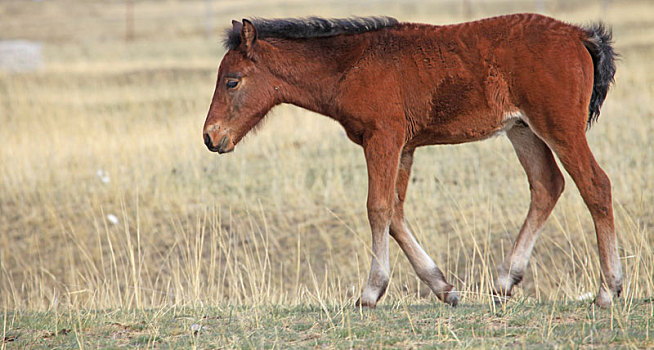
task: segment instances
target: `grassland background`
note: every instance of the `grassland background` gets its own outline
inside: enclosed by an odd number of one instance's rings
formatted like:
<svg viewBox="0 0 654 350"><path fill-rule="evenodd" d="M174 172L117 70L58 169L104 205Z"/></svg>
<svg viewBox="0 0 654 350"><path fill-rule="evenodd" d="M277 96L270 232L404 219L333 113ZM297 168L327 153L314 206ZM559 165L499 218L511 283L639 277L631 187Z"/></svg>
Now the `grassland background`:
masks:
<svg viewBox="0 0 654 350"><path fill-rule="evenodd" d="M360 292L370 264L370 236L365 211L367 180L362 150L350 142L335 122L292 106L275 107L261 131L240 143L233 154L217 156L203 147L201 131L214 86L217 66L222 56L222 31L234 19L249 17L392 15L401 20L443 24L511 12L538 11L581 25L602 19L613 27L616 50L621 54L615 88L610 92L598 124L587 134L597 159L612 179L619 250L626 277L622 309L628 315L634 303L654 296L654 147L651 137L654 133L654 3L647 1L545 1L541 10L537 1L471 0L468 12L459 1L372 1L353 4L343 1L211 1L211 18L207 18L207 1L135 1L133 39L126 41L125 1L40 1L0 1L0 39L25 39L43 42L45 65L36 72L13 74L0 70L0 307L4 312L64 312L68 310L158 310L187 307L284 305L299 308L309 305L351 305ZM526 178L506 137L469 144L418 149L405 212L418 239L463 296L463 304L487 305L496 266L510 247L525 216L530 198ZM526 277L516 292L516 300L525 303L571 302L597 291L599 268L592 221L571 179L566 175L566 190L537 242ZM391 242L391 283L382 305L431 305L437 299L421 284L398 247ZM110 178L105 184L97 174L100 170ZM116 225L107 218L110 214L119 219ZM652 315L652 302L643 304Z"/></svg>

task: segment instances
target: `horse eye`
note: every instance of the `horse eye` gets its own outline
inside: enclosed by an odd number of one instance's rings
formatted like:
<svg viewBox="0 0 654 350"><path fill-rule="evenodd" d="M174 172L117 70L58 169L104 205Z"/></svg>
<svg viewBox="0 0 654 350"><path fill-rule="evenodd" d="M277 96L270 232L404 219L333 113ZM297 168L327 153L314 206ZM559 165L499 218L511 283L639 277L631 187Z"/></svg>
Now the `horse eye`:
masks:
<svg viewBox="0 0 654 350"><path fill-rule="evenodd" d="M228 89L232 89L238 86L239 82L238 80L229 80L226 82L226 86Z"/></svg>

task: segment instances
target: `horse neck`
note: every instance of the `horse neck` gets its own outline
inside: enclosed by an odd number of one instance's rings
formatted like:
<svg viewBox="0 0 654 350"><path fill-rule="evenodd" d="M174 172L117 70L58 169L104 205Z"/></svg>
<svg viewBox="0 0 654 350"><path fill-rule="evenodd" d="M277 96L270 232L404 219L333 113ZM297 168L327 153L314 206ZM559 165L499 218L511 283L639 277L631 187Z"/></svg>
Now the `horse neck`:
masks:
<svg viewBox="0 0 654 350"><path fill-rule="evenodd" d="M335 118L336 106L334 102L338 93L339 81L344 73L363 52L363 43L354 36L338 36L329 38L297 40L280 40L273 43L275 47L267 61L272 73L285 83L282 93L282 103L288 103L325 115Z"/></svg>

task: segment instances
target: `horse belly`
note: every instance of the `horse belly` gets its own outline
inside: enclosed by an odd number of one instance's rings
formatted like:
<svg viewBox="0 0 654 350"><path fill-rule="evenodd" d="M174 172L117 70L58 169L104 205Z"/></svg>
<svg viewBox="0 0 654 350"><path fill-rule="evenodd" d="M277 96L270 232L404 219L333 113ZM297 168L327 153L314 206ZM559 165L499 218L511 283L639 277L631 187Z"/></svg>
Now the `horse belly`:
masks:
<svg viewBox="0 0 654 350"><path fill-rule="evenodd" d="M430 144L440 144L463 143L484 139L506 130L519 116L519 109L511 102L508 86L502 75L493 68L487 68L477 72L471 68L459 71L457 76L453 74L440 81L431 94L430 98L429 109L422 113L425 122L422 137Z"/></svg>
<svg viewBox="0 0 654 350"><path fill-rule="evenodd" d="M421 146L440 144L457 144L482 140L493 136L500 135L504 133L522 119L522 116L518 110L500 113L485 111L479 111L473 114L465 114L454 116L451 118L430 124L424 128L408 142L415 147Z"/></svg>
<svg viewBox="0 0 654 350"><path fill-rule="evenodd" d="M423 137L421 144L427 145L430 144L453 144L470 142L484 139L504 130L503 126L493 126L489 127L477 126L471 126L464 122L462 123L454 123L437 127L431 127L422 133Z"/></svg>

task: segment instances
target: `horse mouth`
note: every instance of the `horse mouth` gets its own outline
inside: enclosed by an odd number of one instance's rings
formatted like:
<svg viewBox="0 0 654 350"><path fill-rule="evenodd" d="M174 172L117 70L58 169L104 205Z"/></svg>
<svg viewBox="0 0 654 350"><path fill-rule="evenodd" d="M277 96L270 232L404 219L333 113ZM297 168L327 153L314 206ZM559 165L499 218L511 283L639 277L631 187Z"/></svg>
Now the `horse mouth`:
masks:
<svg viewBox="0 0 654 350"><path fill-rule="evenodd" d="M221 148L217 149L217 152L220 154L229 153L233 151L235 147L233 146L232 146L228 148Z"/></svg>
<svg viewBox="0 0 654 350"><path fill-rule="evenodd" d="M234 147L228 148L230 149L216 147L212 146L208 146L208 149L212 152L216 152L220 154L229 153L233 151L234 149Z"/></svg>

